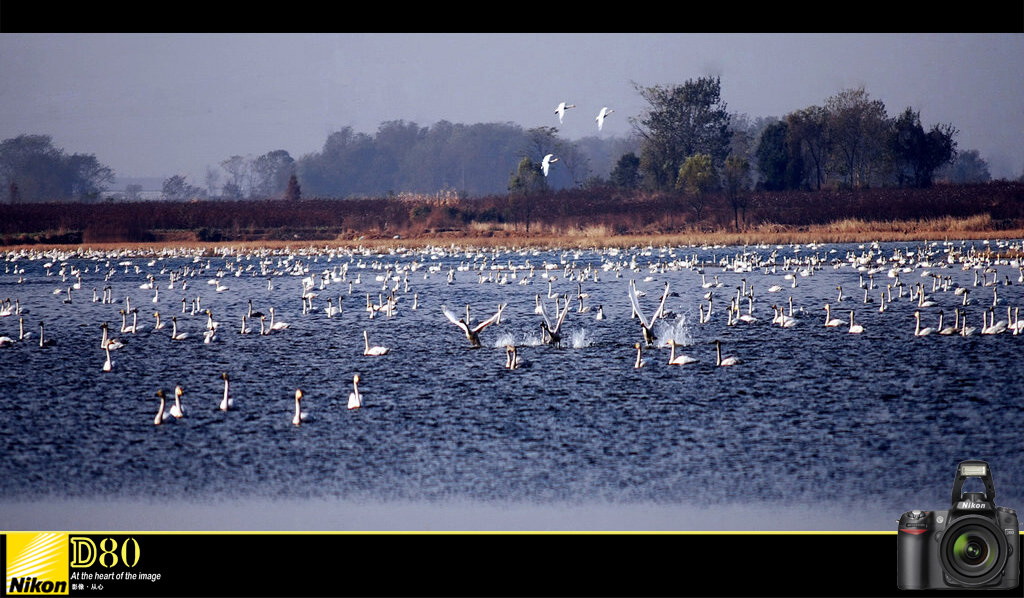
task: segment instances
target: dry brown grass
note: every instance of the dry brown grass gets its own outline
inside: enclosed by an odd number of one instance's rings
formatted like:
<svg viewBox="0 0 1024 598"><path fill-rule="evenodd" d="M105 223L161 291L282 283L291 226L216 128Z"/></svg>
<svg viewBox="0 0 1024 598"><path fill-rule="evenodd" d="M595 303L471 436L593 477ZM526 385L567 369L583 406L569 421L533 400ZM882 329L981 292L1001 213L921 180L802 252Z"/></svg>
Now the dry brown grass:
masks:
<svg viewBox="0 0 1024 598"><path fill-rule="evenodd" d="M216 251L230 248L238 250L270 249L349 248L381 250L435 246L534 248L577 248L682 245L686 246L833 243L862 243L867 242L1023 238L1024 230L996 230L990 217L983 215L966 218L943 218L915 221L876 221L849 219L818 226L793 226L765 223L740 232L724 230L712 231L686 230L674 233L638 234L614 234L605 224L555 230L549 227L531 227L530 235L508 224L471 223L460 230L451 230L440 233L427 232L394 238L388 235L367 233L363 235L326 241L238 241L215 243L198 241L194 233L183 231L161 233L155 242L119 243L94 243L78 245L34 245L8 246L7 250L30 249L35 250L58 249L66 251L130 249L144 252L175 248Z"/></svg>

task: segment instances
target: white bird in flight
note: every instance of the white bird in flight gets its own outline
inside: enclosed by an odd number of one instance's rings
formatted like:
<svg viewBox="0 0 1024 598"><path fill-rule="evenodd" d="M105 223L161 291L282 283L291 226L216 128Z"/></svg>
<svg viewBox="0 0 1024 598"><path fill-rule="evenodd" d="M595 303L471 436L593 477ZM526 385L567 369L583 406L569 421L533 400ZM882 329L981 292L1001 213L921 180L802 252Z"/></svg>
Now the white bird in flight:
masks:
<svg viewBox="0 0 1024 598"><path fill-rule="evenodd" d="M597 122L599 131L603 130L603 125L605 118L609 115L615 111L606 107L602 107L595 119Z"/></svg>
<svg viewBox="0 0 1024 598"><path fill-rule="evenodd" d="M549 170L551 164L558 161L558 158L554 157L553 154L548 154L543 158L541 166L544 176L548 176Z"/></svg>
<svg viewBox="0 0 1024 598"><path fill-rule="evenodd" d="M558 115L560 124L563 122L564 115L566 110L577 107L573 104L567 104L566 102L562 102L555 108L555 113Z"/></svg>

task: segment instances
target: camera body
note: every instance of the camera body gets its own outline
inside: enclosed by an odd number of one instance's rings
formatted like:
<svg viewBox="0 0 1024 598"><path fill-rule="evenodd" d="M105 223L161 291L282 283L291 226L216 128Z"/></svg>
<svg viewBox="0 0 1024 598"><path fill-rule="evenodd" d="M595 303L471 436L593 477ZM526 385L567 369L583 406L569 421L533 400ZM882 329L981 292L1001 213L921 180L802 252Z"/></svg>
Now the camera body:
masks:
<svg viewBox="0 0 1024 598"><path fill-rule="evenodd" d="M987 462L971 460L960 463L953 489L951 508L946 510L915 510L906 512L899 518L897 556L898 587L903 590L973 588L998 589L1015 589L1019 583L1020 536L1018 519L1015 510L994 505L994 486ZM962 492L963 482L972 477L982 478L986 492Z"/></svg>

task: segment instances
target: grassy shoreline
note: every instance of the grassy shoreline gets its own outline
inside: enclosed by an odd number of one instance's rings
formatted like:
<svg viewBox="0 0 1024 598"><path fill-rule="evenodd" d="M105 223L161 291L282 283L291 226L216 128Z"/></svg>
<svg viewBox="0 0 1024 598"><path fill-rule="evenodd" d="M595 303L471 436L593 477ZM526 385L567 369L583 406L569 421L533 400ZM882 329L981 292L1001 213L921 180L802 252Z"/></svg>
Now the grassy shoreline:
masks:
<svg viewBox="0 0 1024 598"><path fill-rule="evenodd" d="M273 249L321 248L388 250L448 246L471 248L530 248L543 249L624 248L640 246L732 246L834 243L906 242L1024 239L1024 229L997 230L987 218L942 218L937 220L888 222L849 220L822 225L802 226L763 225L742 231L703 231L691 230L672 233L640 234L610 234L602 227L561 231L545 231L526 233L505 228L483 229L476 227L435 233L427 232L410 235L365 234L352 237L316 240L198 241L192 231L176 231L163 235L160 240L140 242L100 242L69 244L28 244L3 246L2 251L110 251L115 250L158 251L168 248L200 248Z"/></svg>

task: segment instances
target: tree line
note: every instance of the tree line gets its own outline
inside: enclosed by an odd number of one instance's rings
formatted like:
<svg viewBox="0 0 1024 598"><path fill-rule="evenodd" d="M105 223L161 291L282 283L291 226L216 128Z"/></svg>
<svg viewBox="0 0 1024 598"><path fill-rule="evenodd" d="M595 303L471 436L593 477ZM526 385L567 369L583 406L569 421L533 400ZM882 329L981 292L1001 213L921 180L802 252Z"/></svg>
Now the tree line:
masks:
<svg viewBox="0 0 1024 598"><path fill-rule="evenodd" d="M938 180L965 183L989 181L987 165L975 150L958 151L955 126L948 124L923 125L920 114L909 107L893 116L862 88L843 90L816 106L802 108L780 118L754 118L727 111L718 77L702 77L677 85L634 86L648 106L641 114L630 118L634 133L626 138L589 137L574 141L562 138L557 127L524 128L512 123L459 124L442 121L428 127L400 120L383 122L372 135L346 127L329 135L320 151L295 158L281 148L256 157L234 155L209 168L201 183L176 174L163 182L163 199L219 199L316 198L347 199L452 192L465 199L504 193L524 195L571 189L590 189L608 185L624 190L683 193L698 220L702 215L709 192L728 195L738 223L747 193L754 190L810 190L885 187L926 188ZM115 174L92 155L67 155L45 135L24 135L0 142L0 172L9 203L49 201L97 201L113 180ZM546 175L541 170L541 159L551 153L558 160ZM135 200L140 188L127 189L123 199Z"/></svg>

